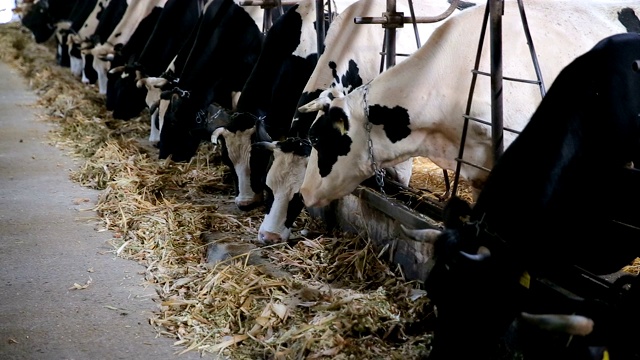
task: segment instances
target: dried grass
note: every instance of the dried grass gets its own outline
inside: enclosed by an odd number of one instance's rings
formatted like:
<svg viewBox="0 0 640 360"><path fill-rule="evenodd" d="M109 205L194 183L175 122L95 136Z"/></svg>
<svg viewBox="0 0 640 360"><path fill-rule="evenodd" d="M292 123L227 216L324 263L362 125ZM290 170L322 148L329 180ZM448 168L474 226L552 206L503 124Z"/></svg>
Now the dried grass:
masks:
<svg viewBox="0 0 640 360"><path fill-rule="evenodd" d="M109 230L114 235L110 241L115 255L136 261L145 266L146 281L158 289L158 307L150 321L159 333L174 339L179 352L196 351L220 354L232 359L417 359L425 355L430 341L429 324L432 307L418 284L406 281L381 261L369 241L362 237L337 235L303 238L294 244L283 244L248 251L214 264L207 264L205 233L223 234L226 241L245 243L255 238L262 215L260 208L246 214L235 210L229 186L224 183L226 168L219 163L219 153L210 145L203 145L189 164L157 159L157 152L144 140L149 134L147 113L128 121L115 120L105 111L104 100L93 86L84 85L66 69L56 66L51 44L34 44L27 31L15 23L0 25L0 44L5 50L0 57L19 70L39 96L45 120L56 124L51 139L52 144L67 151L82 163L70 176L78 183L101 191L95 210L99 216L99 231ZM317 225L307 216L302 216L297 225L313 230Z"/></svg>

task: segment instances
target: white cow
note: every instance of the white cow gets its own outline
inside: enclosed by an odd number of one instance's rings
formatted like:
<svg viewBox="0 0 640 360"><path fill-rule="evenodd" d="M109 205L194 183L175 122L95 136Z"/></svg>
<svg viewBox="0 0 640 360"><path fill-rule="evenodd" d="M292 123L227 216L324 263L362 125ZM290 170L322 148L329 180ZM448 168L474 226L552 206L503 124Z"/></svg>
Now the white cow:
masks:
<svg viewBox="0 0 640 360"><path fill-rule="evenodd" d="M383 48L384 30L381 25L358 25L353 22L354 17L381 16L386 10L386 3L368 0L361 0L346 8L334 21L329 29L325 41L325 48L297 104L302 105L318 97L329 100L329 96L342 96L364 83L371 81L381 72L381 59L380 52ZM293 222L303 208L299 194L308 158L309 145L304 141L291 140L281 144L263 144L265 148L273 150L274 159L267 175L266 183L274 196L259 230L258 241L264 243L287 241ZM396 53L401 54L410 54L418 49L417 43L412 25L407 24L402 28L397 29ZM444 1L415 2L415 16L436 16L446 11L450 5ZM295 111L291 135L306 138L306 131L316 117L316 113L302 113ZM395 167L396 179L407 185L411 174L411 159ZM423 44L440 23L418 24L420 40ZM406 17L410 14L406 1L398 1L397 11L403 11ZM397 64L406 58L398 55Z"/></svg>
<svg viewBox="0 0 640 360"><path fill-rule="evenodd" d="M301 190L306 206L314 207L327 205L330 201L349 194L364 180L373 175L370 150L380 167L392 166L414 156L425 156L444 169L455 169L463 120L476 52L479 34L485 6L477 6L447 20L436 30L423 47L409 58L344 97L331 100L329 112L314 122L308 134L314 148L311 154ZM606 36L628 31L618 19L619 12L626 7L640 13L639 1L604 2L600 1L554 1L531 1L525 9L544 79L550 85L562 68ZM503 20L503 72L505 76L528 79L536 79L516 1L506 1ZM521 130L541 100L539 89L531 84L504 82L504 127ZM493 167L490 127L471 121L465 151L465 159L488 168ZM480 77L477 83L471 116L486 119L491 119L490 78ZM468 166L463 166L460 175L479 191L487 177L487 172ZM489 68L489 42L483 50L482 65L485 71ZM319 110L323 102L317 101L306 106L306 110ZM516 135L505 132L505 147L510 144ZM364 129L368 122L373 125L370 134ZM370 137L372 141L372 149L367 144Z"/></svg>

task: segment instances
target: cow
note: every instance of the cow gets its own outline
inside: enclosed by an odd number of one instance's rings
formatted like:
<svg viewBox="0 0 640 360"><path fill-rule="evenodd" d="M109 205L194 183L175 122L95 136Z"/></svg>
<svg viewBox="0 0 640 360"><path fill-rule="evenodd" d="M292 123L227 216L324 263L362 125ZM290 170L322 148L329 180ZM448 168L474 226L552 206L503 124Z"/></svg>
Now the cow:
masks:
<svg viewBox="0 0 640 360"><path fill-rule="evenodd" d="M72 41L77 45L77 49L81 52L83 75L82 82L93 84L98 81L98 74L93 65L93 55L91 52L96 45L101 43L110 36L124 15L127 10L128 6L127 0L110 0L104 3L104 9L99 3L92 13L98 16L97 20L90 15L83 27L87 26L87 31L83 31L84 34L88 34L88 37L72 37ZM90 28L94 29L93 33L87 33Z"/></svg>
<svg viewBox="0 0 640 360"><path fill-rule="evenodd" d="M81 0L39 0L29 6L28 10L21 16L21 24L32 32L35 43L44 43L52 37L55 31L55 24L60 21L68 18L69 15L76 5Z"/></svg>
<svg viewBox="0 0 640 360"><path fill-rule="evenodd" d="M301 191L307 207L322 206L353 191L361 182L374 174L372 167L374 159L378 167L388 167L414 156L425 156L444 169L455 170L460 143L467 97L476 55L477 39L469 35L480 30L486 6L476 6L444 21L421 48L404 61L343 97L309 104L307 108L325 111L309 128L309 138L313 146ZM618 18L622 12L640 12L638 2L558 1L528 3L526 13L543 78L547 83L551 83L563 67L603 37L627 31ZM503 71L506 77L536 79L516 1L506 1L504 5L504 15L502 20L503 42ZM518 131L522 129L541 100L540 89L530 84L505 81L502 90L504 98L504 127ZM488 169L492 168L493 154L490 127L471 120L468 128L464 159ZM476 83L470 116L487 120L491 118L491 94L489 77L480 77ZM459 175L469 182L476 196L486 180L487 171L463 164ZM518 134L504 132L504 143L506 148ZM488 66L489 59L488 42L486 42L481 65Z"/></svg>
<svg viewBox="0 0 640 360"><path fill-rule="evenodd" d="M68 37L69 35L78 31L86 20L96 4L97 0L86 0L82 1L78 1L70 13L66 18L62 19L56 23L54 33L57 46L56 58L59 66L70 67L70 60L68 48Z"/></svg>
<svg viewBox="0 0 640 360"><path fill-rule="evenodd" d="M97 74L91 67L85 71L84 64L85 55L82 53L80 48L82 43L90 39L96 31L101 18L105 13L105 9L109 4L111 0L98 0L93 9L85 20L81 27L74 33L69 34L67 37L67 45L70 61L70 69L72 74L77 77L82 78L82 82L86 84L93 84L97 79Z"/></svg>
<svg viewBox="0 0 640 360"><path fill-rule="evenodd" d="M230 166L236 189L236 204L240 209L247 210L262 202L264 188L263 183L270 154L257 148L252 149L252 143L274 139L282 139L288 132L292 115L301 92L314 69L318 58L317 47L316 0L304 0L289 9L273 23L266 35L259 57L249 77L243 87L233 114L226 118L231 120L225 123L217 121L220 127L212 126L213 132L210 138L212 142L217 143L219 138L223 140L224 154L229 157L224 161ZM324 15L325 23L322 29L327 29L329 24Z"/></svg>
<svg viewBox="0 0 640 360"><path fill-rule="evenodd" d="M161 99L167 100L158 146L161 160L170 156L175 161L186 161L190 159L203 140L210 140L210 133L204 129L197 129L197 124L205 122L207 107L214 102L227 109L232 108L236 94L240 93L259 56L263 40L263 34L249 14L232 0L213 0L207 6L192 46L184 63L175 73L177 80L172 89L163 93Z"/></svg>
<svg viewBox="0 0 640 360"><path fill-rule="evenodd" d="M325 40L325 49L298 100L298 107L319 97L321 93L333 96L340 96L371 80L383 70L379 53L383 46L384 29L378 26L358 25L353 22L355 16L377 16L386 10L385 4L363 0L346 8L333 22ZM266 214L258 234L258 242L263 244L286 241L290 234L292 224L303 208L299 192L311 147L310 143L306 140L307 131L318 112L301 113L297 108L290 123L291 128L288 135L292 139L282 146L278 144L262 144L258 146L275 150L273 154L274 159L269 169L266 180L267 196ZM401 54L409 54L418 48L413 29L406 24L404 29L398 29L396 51ZM449 7L447 3L442 2L417 6L416 11L417 16L440 14ZM419 25L421 43L427 39L438 23ZM400 181L407 185L410 176L412 160L408 160L408 171L397 171L405 175ZM406 10L403 3L397 3L398 10ZM403 61L404 57L398 57L398 62ZM468 2L465 7L473 5Z"/></svg>
<svg viewBox="0 0 640 360"><path fill-rule="evenodd" d="M139 25L149 19L153 26L162 8L167 0L128 0L126 10L115 27L107 38L100 38L90 51L93 58L93 66L98 74L98 85L100 94L106 95L108 79L107 73L110 69L111 63L115 56L117 49L125 46L134 34Z"/></svg>
<svg viewBox="0 0 640 360"><path fill-rule="evenodd" d="M168 107L168 100L161 100L160 95L163 88L170 88L175 77L176 69L176 62L179 61L179 57L188 57L188 52L176 55L170 64L166 69L161 76L146 76L142 73L136 74L140 77L136 82L137 87L147 91L145 101L150 110L151 129L149 137L149 141L155 143L159 142L160 138L160 130L164 121L164 115ZM272 11L268 14L261 14L262 10L256 6L250 6L248 7L242 7L251 17L259 28L262 28L264 33L264 25L268 22L263 20L269 19L268 23L274 23L280 15L280 11ZM184 44L183 50L189 51L193 43ZM238 94L236 94L233 104L237 103L237 98ZM241 4L244 0L236 0L236 3ZM283 6L283 11L289 7Z"/></svg>
<svg viewBox="0 0 640 360"><path fill-rule="evenodd" d="M432 267L425 282L426 289L438 312L431 359L471 358L489 359L498 339L517 315L532 308L557 308L556 304L533 300L545 287L534 289L534 279L545 279L557 284L560 279L570 286L575 283L593 284L594 275L608 274L619 270L640 256L639 170L627 166L637 156L640 144L640 33L619 33L604 38L565 67L558 75L522 132L505 151L492 169L474 205L462 213L451 211L451 216L464 219L460 224L443 229L404 230L409 237L433 244ZM580 288L560 292L566 308L557 314L574 314L593 320L592 329L582 334L588 344L606 345L612 359L640 359L640 350L637 346L638 330L631 325L640 320L637 304L640 299L640 284L635 276L624 276L600 291L586 292ZM592 194L595 189L603 189L607 194ZM449 203L462 201L454 196Z"/></svg>
<svg viewBox="0 0 640 360"><path fill-rule="evenodd" d="M159 77L167 68L189 37L184 34L191 34L196 27L199 17L202 15L206 0L168 0L165 5L156 23L153 31L149 36L138 55L127 60L126 64L119 66L113 66L109 73L115 75L112 88L112 94L107 94L108 99L112 99L113 118L127 120L136 116L147 106L151 107L153 103L159 100L160 90L158 89L156 98L151 99L149 105L146 101L147 89L144 85L153 78ZM130 42L127 46L133 46Z"/></svg>

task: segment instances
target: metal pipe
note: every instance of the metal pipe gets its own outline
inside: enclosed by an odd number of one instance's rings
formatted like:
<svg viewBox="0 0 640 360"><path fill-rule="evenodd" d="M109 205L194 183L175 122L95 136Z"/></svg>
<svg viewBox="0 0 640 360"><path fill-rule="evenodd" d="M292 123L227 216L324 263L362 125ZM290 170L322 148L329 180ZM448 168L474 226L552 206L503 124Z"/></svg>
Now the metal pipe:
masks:
<svg viewBox="0 0 640 360"><path fill-rule="evenodd" d="M396 65L396 26L390 26L388 27L384 25L382 26L385 27L385 36L386 58L386 70ZM396 11L396 0L387 0L387 14L393 15L397 14Z"/></svg>
<svg viewBox="0 0 640 360"><path fill-rule="evenodd" d="M274 0L244 0L237 3L241 6L252 6L271 7L275 7L279 5L286 6L291 6L295 5L299 3L299 1L283 1L279 3Z"/></svg>
<svg viewBox="0 0 640 360"><path fill-rule="evenodd" d="M435 16L431 16L415 17L417 23L429 23L438 22L443 20L452 14L458 5L459 0L452 0L450 5L448 9L440 15ZM354 23L359 24L392 24L387 17L354 17ZM412 22L412 17L402 17L402 24Z"/></svg>
<svg viewBox="0 0 640 360"><path fill-rule="evenodd" d="M316 3L316 30L317 50L318 58L321 56L324 48L324 36L325 32L324 11L324 0L316 0L315 5Z"/></svg>
<svg viewBox="0 0 640 360"><path fill-rule="evenodd" d="M533 42L529 29L528 23L524 9L524 5L522 0L518 0L519 11L523 25L525 35L532 59L537 78L538 78L541 95L543 98L546 94L546 90L542 75L536 54Z"/></svg>
<svg viewBox="0 0 640 360"><path fill-rule="evenodd" d="M483 19L476 56L474 67L472 71L472 78L467 100L467 105L465 110L465 114L470 114L472 105L474 92L477 80L481 57L486 31L489 15L489 5L487 2ZM460 146L458 155L458 159L463 159L467 132L468 130L469 118L465 117L461 135ZM454 176L454 180L451 194L456 196L462 163L463 162L459 160L456 165L456 170Z"/></svg>
<svg viewBox="0 0 640 360"><path fill-rule="evenodd" d="M490 27L491 89L491 110L493 155L494 165L501 156L504 150L503 121L503 84L502 51L502 17L504 9L504 0L490 0Z"/></svg>

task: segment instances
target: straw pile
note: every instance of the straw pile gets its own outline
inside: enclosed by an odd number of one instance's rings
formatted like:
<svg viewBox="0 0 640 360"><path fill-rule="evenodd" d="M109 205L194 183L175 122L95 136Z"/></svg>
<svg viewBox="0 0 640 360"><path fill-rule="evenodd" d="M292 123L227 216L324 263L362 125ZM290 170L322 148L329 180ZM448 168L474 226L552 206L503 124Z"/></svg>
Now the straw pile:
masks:
<svg viewBox="0 0 640 360"><path fill-rule="evenodd" d="M26 30L14 23L0 26L0 43L4 50L0 57L20 71L39 95L45 120L54 123L51 143L71 153L81 164L70 177L82 185L101 190L95 209L99 215L98 231L110 231L114 236L110 241L115 255L134 260L145 266L146 281L158 289L158 307L150 321L159 333L175 339L178 352L193 351L213 353L234 359L272 358L277 359L413 359L425 356L430 340L429 328L432 310L428 299L416 283L407 282L383 262L366 237L335 234L313 238L300 237L298 241L260 249L247 245L254 238L263 215L260 209L245 214L234 209L231 187L225 183L227 169L219 163L219 153L211 144L203 145L189 164L181 164L158 159L156 150L144 140L149 134L148 113L129 121L114 120L105 110L104 100L93 87L84 85L67 70L56 65L51 44L35 45ZM245 250L212 264L207 262L207 249L211 242L224 246L235 246ZM312 230L318 225L304 215L297 225Z"/></svg>

